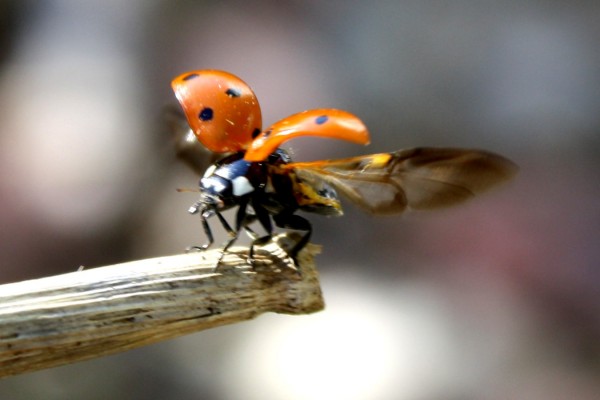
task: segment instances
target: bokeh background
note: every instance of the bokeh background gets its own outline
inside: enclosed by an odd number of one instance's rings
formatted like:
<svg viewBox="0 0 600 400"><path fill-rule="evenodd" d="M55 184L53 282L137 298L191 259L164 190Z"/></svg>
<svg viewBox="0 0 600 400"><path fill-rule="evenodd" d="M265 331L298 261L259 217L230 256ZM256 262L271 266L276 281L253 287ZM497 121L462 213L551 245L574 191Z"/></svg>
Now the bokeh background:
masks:
<svg viewBox="0 0 600 400"><path fill-rule="evenodd" d="M188 245L204 242L199 221L185 212L197 195L176 193L176 187L195 187L198 177L175 160L161 110L174 101L169 85L171 78L190 69L221 68L241 77L253 87L261 103L266 125L303 109L329 107L345 109L363 117L373 136L369 149L315 138L290 143L297 160L343 157L422 145L487 148L514 159L522 168L516 181L469 204L449 210L391 218L370 218L348 204L344 219L310 218L315 228L314 241L325 246L319 262L327 310L310 316L264 315L253 321L212 330L109 357L0 380L0 399L408 399L597 399L600 392L600 177L600 51L600 4L597 0L562 1L241 1L46 1L0 1L0 281L4 283L74 271L82 264L89 267L181 252Z"/></svg>

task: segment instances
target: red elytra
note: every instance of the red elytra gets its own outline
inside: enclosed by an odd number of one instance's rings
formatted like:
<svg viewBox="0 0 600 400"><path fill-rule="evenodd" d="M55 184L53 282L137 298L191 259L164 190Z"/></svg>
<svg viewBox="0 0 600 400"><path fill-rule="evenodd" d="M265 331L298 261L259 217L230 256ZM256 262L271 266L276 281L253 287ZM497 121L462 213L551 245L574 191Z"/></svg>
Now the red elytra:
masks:
<svg viewBox="0 0 600 400"><path fill-rule="evenodd" d="M261 130L262 122L260 105L254 93L246 83L237 77L229 73L215 70L199 70L185 73L175 78L171 84L176 96L182 107L191 128L198 139L205 147L214 152L222 153L243 151L247 149L253 139Z"/></svg>
<svg viewBox="0 0 600 400"><path fill-rule="evenodd" d="M248 161L260 161L265 159L285 141L302 136L317 136L327 138L339 139L365 145L369 144L370 140L367 128L359 118L348 112L335 109L314 109L292 115L275 123L267 130L259 134L246 151L244 159Z"/></svg>
<svg viewBox="0 0 600 400"><path fill-rule="evenodd" d="M292 115L277 122L261 133L261 109L255 94L245 82L230 73L213 70L197 70L183 74L172 80L172 87L186 115L189 125L200 142L211 151L220 153L246 151L244 158L248 161L263 161L285 141L302 136L314 136L344 140L366 145L371 141L366 127L359 118L348 112L335 109L318 109L306 111Z"/></svg>

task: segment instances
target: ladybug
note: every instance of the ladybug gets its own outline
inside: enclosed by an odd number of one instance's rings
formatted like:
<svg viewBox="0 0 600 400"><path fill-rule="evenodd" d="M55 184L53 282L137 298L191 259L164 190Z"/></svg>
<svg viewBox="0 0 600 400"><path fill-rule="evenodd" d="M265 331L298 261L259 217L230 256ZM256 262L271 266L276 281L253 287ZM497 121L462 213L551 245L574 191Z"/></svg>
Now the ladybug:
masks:
<svg viewBox="0 0 600 400"><path fill-rule="evenodd" d="M223 254L243 229L253 238L248 261L253 261L254 246L269 242L273 233L273 223L278 227L305 232L289 253L293 258L308 243L312 230L310 222L296 212L303 211L329 216L341 216L343 212L338 192L369 213L382 215L399 214L407 210L435 209L460 203L512 177L517 171L516 165L502 156L483 150L422 147L343 159L292 163L291 156L279 145L295 137L314 136L339 139L365 145L370 143L369 132L361 120L350 112L334 109L313 109L289 116L263 130L260 105L253 91L245 82L230 73L214 70L198 70L182 74L172 81L172 87L195 137L211 152L224 154L222 158L207 168L199 183L200 199L189 208L190 214L198 214L208 240L204 245L193 247L200 250L210 247L214 241L208 220L215 215L231 238L223 246ZM223 217L222 211L238 207L233 228ZM248 226L257 220L267 234L260 237Z"/></svg>

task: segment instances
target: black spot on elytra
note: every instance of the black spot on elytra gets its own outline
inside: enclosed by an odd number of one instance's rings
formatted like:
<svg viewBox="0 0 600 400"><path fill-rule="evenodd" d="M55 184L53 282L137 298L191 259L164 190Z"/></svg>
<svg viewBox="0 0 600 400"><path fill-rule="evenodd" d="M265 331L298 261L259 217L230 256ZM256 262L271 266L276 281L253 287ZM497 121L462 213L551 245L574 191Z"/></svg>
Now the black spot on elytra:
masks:
<svg viewBox="0 0 600 400"><path fill-rule="evenodd" d="M230 88L225 92L229 97L233 97L236 98L241 96L241 91L238 89L234 88Z"/></svg>
<svg viewBox="0 0 600 400"><path fill-rule="evenodd" d="M323 124L328 121L328 116L324 115L320 116L315 119L315 122L319 125Z"/></svg>
<svg viewBox="0 0 600 400"><path fill-rule="evenodd" d="M270 136L272 132L272 130L267 130L269 131L265 131L263 136L265 137L265 138Z"/></svg>
<svg viewBox="0 0 600 400"><path fill-rule="evenodd" d="M256 128L252 133L252 137L253 139L257 137L260 134L261 130L262 129Z"/></svg>
<svg viewBox="0 0 600 400"><path fill-rule="evenodd" d="M200 75L196 73L193 73L189 74L184 77L183 78L184 81L187 81L195 78L199 76Z"/></svg>
<svg viewBox="0 0 600 400"><path fill-rule="evenodd" d="M213 111L211 108L207 107L206 107L202 109L199 114L199 118L203 121L208 121L212 120L213 116Z"/></svg>

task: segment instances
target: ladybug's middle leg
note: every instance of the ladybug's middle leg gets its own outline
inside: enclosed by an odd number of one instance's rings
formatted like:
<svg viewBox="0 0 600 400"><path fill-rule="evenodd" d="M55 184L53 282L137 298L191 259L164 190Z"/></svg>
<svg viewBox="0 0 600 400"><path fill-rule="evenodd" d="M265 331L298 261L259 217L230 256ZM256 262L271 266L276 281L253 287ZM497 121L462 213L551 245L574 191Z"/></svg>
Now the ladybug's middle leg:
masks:
<svg viewBox="0 0 600 400"><path fill-rule="evenodd" d="M273 233L273 229L270 216L268 211L257 201L253 201L252 205L255 211L255 219L257 219L263 227L267 233L267 234L261 237L254 238L250 246L248 262L253 265L254 259L254 250L255 246L263 245L267 243L271 240Z"/></svg>
<svg viewBox="0 0 600 400"><path fill-rule="evenodd" d="M219 260L219 264L223 256L223 255L233 243L237 240L239 232L244 226L244 221L246 220L247 212L247 207L248 201L242 201L239 205L238 210L236 214L236 218L235 229L232 229L231 227L220 213L216 213L220 221L230 237L224 244L222 248L222 254Z"/></svg>

